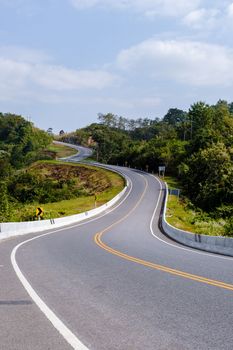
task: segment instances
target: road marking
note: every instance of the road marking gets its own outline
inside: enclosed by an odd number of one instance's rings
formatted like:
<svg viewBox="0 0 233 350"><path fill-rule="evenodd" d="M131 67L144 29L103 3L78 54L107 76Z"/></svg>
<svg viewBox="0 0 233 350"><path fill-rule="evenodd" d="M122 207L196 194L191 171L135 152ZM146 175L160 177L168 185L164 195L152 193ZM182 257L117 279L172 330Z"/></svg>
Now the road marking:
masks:
<svg viewBox="0 0 233 350"><path fill-rule="evenodd" d="M11 262L17 276L20 281L31 298L42 312L52 324L54 327L63 337L72 348L76 350L89 350L70 330L56 315L46 304L39 296L25 277L19 267L16 260L16 253L19 248L24 245L30 242L52 234L79 226L98 220L113 211L117 209L128 197L132 191L133 185L131 179L126 176L129 182L129 190L126 196L115 206L109 210L105 213L97 217L84 222L67 227L56 230L51 231L26 240L17 245L11 252Z"/></svg>
<svg viewBox="0 0 233 350"><path fill-rule="evenodd" d="M145 188L140 198L134 207L123 217L100 232L95 235L94 238L95 243L101 248L112 254L129 261L151 268L157 270L181 277L202 283L233 291L233 285L216 280L211 279L203 277L198 275L192 274L179 270L173 269L169 267L157 264L125 254L118 250L116 250L106 244L102 240L102 236L106 233L112 228L123 221L138 207L142 200L145 195L146 191L148 187L148 181L143 177L146 183ZM156 204L156 206L152 218L154 218L156 212L158 207L161 195L161 190Z"/></svg>
<svg viewBox="0 0 233 350"><path fill-rule="evenodd" d="M103 234L108 231L112 228L116 226L116 225L120 223L130 216L133 211L137 208L143 199L147 190L148 186L148 182L143 176L139 174L144 180L146 184L143 192L136 204L127 214L120 219L115 222L106 228L102 231L101 230L100 234Z"/></svg>
<svg viewBox="0 0 233 350"><path fill-rule="evenodd" d="M24 244L32 240L28 240L21 243L14 248L11 254L11 261L16 274L19 279L24 287L31 298L47 318L51 322L55 328L72 347L73 349L78 350L89 350L70 330L55 314L45 303L39 296L27 280L19 268L18 264L17 264L15 256L18 249Z"/></svg>
<svg viewBox="0 0 233 350"><path fill-rule="evenodd" d="M80 223L65 227L42 234L27 240L21 243L14 248L11 254L11 261L17 276L30 296L40 309L69 344L76 350L89 350L79 340L43 301L29 283L21 271L16 260L16 252L21 246L31 241L59 232L71 229L81 226L100 219L118 208L128 197L132 191L133 187L132 180L125 175L129 182L129 191L125 197L114 207L103 214L96 217ZM166 272L171 274L176 275L204 283L214 285L218 287L230 290L233 290L233 285L213 280L207 279L203 277L186 273L186 272L175 270L165 266L159 265L130 256L113 249L102 242L101 238L104 233L127 218L137 207L141 202L146 192L148 185L148 181L141 175L144 179L146 185L143 193L139 200L129 213L119 220L108 227L103 231L95 235L95 241L101 248L106 250L110 253L117 255L122 258L148 267ZM194 251L195 250L180 247L166 242L156 236L153 236L164 243L174 247L192 252L211 256L221 258L220 256L216 256L207 253ZM155 215L159 204L161 193L160 193L153 216L151 223L152 224Z"/></svg>
<svg viewBox="0 0 233 350"><path fill-rule="evenodd" d="M101 240L103 233L104 232L100 232L95 235L95 241L98 246L112 254L117 255L117 256L129 261L134 262L138 264L171 274L175 275L189 279L199 282L215 286L233 291L233 285L219 281L210 279L200 276L192 274L186 273L186 272L174 269L161 265L157 264L141 259L128 255L112 248L107 245Z"/></svg>
<svg viewBox="0 0 233 350"><path fill-rule="evenodd" d="M214 258L226 260L231 260L232 262L233 258L232 257L224 256L208 252L203 251L189 247L182 247L174 243L171 243L164 240L156 235L153 230L153 223L159 203L162 192L162 184L160 180L156 177L154 175L150 175L155 180L159 183L160 187L160 192L159 199L156 206L150 223L150 227L151 233L154 237L155 238L161 242L174 248L183 250L196 254L207 256ZM177 243L182 244L182 243L177 242Z"/></svg>

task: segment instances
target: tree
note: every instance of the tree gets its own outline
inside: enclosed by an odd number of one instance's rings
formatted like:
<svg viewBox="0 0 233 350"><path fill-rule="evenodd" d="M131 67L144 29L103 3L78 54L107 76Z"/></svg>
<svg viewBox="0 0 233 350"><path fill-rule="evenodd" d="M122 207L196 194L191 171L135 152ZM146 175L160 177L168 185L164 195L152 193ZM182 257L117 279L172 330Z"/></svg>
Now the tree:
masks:
<svg viewBox="0 0 233 350"><path fill-rule="evenodd" d="M0 150L0 170L1 178L5 178L11 173L12 169L12 168L10 164L10 156L9 152L3 151L5 150Z"/></svg>
<svg viewBox="0 0 233 350"><path fill-rule="evenodd" d="M0 150L7 152L3 157L3 153L0 158L1 158L0 163L3 162L6 164L7 160L14 167L18 168L26 164L28 164L38 157L38 151L44 148L51 142L52 138L45 132L34 127L32 123L27 121L22 117L17 115L9 114L0 114Z"/></svg>
<svg viewBox="0 0 233 350"><path fill-rule="evenodd" d="M233 163L231 157L233 150L229 149L222 143L213 144L210 147L203 149L192 155L190 159L187 162L189 169L186 174L185 183L189 194L196 205L206 210L213 210L225 203L233 203Z"/></svg>
<svg viewBox="0 0 233 350"><path fill-rule="evenodd" d="M186 120L187 114L186 112L180 109L175 108L171 108L171 110L170 108L165 116L164 115L163 122L164 122L176 127L182 123Z"/></svg>
<svg viewBox="0 0 233 350"><path fill-rule="evenodd" d="M118 118L117 127L118 129L122 130L126 130L127 124L127 119L121 116Z"/></svg>
<svg viewBox="0 0 233 350"><path fill-rule="evenodd" d="M0 200L0 221L7 221L7 220L9 216L9 205L7 189L6 181L0 181L0 194L1 192Z"/></svg>
<svg viewBox="0 0 233 350"><path fill-rule="evenodd" d="M108 127L116 127L117 125L117 121L118 117L115 115L111 113L104 114L100 113L98 114L98 118L100 122L100 123Z"/></svg>
<svg viewBox="0 0 233 350"><path fill-rule="evenodd" d="M50 126L47 130L47 132L49 135L53 135L53 128L51 127Z"/></svg>

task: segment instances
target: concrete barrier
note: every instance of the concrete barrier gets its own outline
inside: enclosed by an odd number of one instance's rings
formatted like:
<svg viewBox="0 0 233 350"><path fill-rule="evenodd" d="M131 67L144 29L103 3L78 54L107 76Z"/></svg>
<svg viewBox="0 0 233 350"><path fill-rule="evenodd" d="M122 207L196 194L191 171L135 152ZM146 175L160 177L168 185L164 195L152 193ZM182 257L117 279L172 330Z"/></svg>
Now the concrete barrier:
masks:
<svg viewBox="0 0 233 350"><path fill-rule="evenodd" d="M16 222L4 223L0 223L0 240L3 239L15 236L28 234L29 233L34 233L43 231L62 227L81 222L82 221L93 217L97 215L102 213L113 206L122 198L126 191L129 185L127 181L127 184L121 192L111 200L103 205L97 208L75 215L47 220L35 221L26 222L22 222L14 223Z"/></svg>
<svg viewBox="0 0 233 350"><path fill-rule="evenodd" d="M93 162L91 163L86 163L82 160L91 155L93 151L85 147L80 146L61 142L57 141L52 141L56 144L59 144L67 146L75 149L81 151L82 155L82 159L79 159L78 162L82 161L83 165L84 164L90 165L109 170L115 173L119 174L124 178L125 182L125 186L123 190L116 196L111 200L103 205L97 208L75 215L47 220L24 222L20 222L0 223L0 240L3 239L15 236L28 234L29 233L34 233L62 227L77 223L95 216L102 213L113 206L122 198L126 191L129 186L128 180L124 174L119 170L115 170L114 167ZM68 157L62 158L59 160L64 160L72 162L75 156L70 156ZM79 155L79 153L76 154Z"/></svg>
<svg viewBox="0 0 233 350"><path fill-rule="evenodd" d="M164 204L161 225L162 223L162 228L167 236L178 242L190 247L202 250L213 253L221 254L231 256L233 256L233 238L218 236L212 236L197 234L182 230L176 228L168 223L166 219L167 204L168 194L168 188L166 183Z"/></svg>

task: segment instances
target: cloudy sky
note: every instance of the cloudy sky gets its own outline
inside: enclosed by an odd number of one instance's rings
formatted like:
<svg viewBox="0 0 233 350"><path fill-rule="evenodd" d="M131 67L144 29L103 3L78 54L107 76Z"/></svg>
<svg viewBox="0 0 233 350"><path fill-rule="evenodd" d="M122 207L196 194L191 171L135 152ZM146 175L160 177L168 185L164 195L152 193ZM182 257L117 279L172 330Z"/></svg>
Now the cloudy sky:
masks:
<svg viewBox="0 0 233 350"><path fill-rule="evenodd" d="M38 126L45 129L52 127L56 133L61 129L68 131L77 129L97 120L97 114L110 112L130 118L147 117L154 118L163 116L169 108L175 107L187 110L192 103L202 100L208 103L216 103L219 98L233 102L233 0L79 0L0 0L0 111L21 114L30 119Z"/></svg>

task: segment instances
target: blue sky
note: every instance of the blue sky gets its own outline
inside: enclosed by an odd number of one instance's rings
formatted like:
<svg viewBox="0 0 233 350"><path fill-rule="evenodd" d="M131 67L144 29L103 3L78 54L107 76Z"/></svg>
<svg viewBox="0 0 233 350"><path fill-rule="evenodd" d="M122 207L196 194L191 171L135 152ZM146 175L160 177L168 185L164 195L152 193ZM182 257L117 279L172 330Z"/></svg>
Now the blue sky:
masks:
<svg viewBox="0 0 233 350"><path fill-rule="evenodd" d="M163 116L170 107L177 107L187 110L192 103L202 100L208 103L216 103L219 98L233 101L233 2L226 0L217 1L197 0L52 0L0 0L0 111L21 114L33 121L38 126L45 129L52 127L56 133L61 129L71 131L96 121L98 112L105 113L109 112L131 118L146 117L154 118Z"/></svg>

